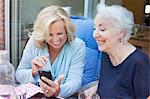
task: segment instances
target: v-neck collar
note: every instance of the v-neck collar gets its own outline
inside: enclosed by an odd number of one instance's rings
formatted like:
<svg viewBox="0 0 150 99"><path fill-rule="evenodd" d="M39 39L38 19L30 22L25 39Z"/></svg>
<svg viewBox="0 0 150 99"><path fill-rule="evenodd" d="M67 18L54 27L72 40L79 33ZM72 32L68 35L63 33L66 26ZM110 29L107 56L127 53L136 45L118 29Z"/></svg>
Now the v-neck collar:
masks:
<svg viewBox="0 0 150 99"><path fill-rule="evenodd" d="M64 56L64 52L66 47L66 45L65 43L57 57L55 59L53 63L54 64L51 64L49 51L48 50L48 45L47 48L47 54L49 54L49 59L47 63L47 65L49 68L53 77L53 81L55 79L57 75L61 65L62 60Z"/></svg>

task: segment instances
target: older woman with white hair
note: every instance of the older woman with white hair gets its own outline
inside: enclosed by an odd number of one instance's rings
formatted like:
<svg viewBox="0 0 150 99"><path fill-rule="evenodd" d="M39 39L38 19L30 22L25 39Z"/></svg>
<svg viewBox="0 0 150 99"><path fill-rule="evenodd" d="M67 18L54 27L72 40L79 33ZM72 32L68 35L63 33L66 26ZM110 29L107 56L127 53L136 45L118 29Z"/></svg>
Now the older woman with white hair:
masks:
<svg viewBox="0 0 150 99"><path fill-rule="evenodd" d="M80 39L74 35L74 30L75 30L74 26L71 21L69 16L66 11L62 8L58 6L50 6L45 8L39 13L37 18L34 24L32 35L27 44L24 50L23 55L16 72L16 78L19 83L30 83L28 82L34 83L38 82L39 76L38 70L45 69L50 71L53 79L49 79L43 76L40 81L40 86L47 97L53 97L57 96L64 97L68 97L72 95L81 87L81 83L83 71L83 67L85 63L85 54L86 50L85 47L85 43Z"/></svg>
<svg viewBox="0 0 150 99"><path fill-rule="evenodd" d="M103 52L102 57L100 75L99 83L97 89L93 87L93 88L87 90L84 92L88 95L91 95L86 93L92 89L91 93L95 92L99 95L101 99L144 99L150 95L150 64L150 60L148 56L143 52L139 49L134 46L130 43L128 41L130 38L132 31L133 26L134 24L134 20L132 12L121 6L117 5L108 6L104 6L98 5L98 13L95 18L94 23L94 31L93 35L99 47L99 50Z"/></svg>

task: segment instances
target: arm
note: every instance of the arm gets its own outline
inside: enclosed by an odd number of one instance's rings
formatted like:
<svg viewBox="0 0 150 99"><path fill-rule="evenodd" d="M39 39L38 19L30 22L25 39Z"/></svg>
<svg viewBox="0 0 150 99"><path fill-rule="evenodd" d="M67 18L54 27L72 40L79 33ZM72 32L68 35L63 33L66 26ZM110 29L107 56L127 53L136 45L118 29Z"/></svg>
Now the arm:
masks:
<svg viewBox="0 0 150 99"><path fill-rule="evenodd" d="M74 94L81 86L81 82L83 73L83 68L85 64L85 57L86 53L85 44L82 42L73 49L72 48L73 56L71 62L71 64L68 71L68 75L66 79L64 84L60 85L60 86L61 92L60 90L59 96L63 97L67 97Z"/></svg>
<svg viewBox="0 0 150 99"><path fill-rule="evenodd" d="M32 76L31 61L32 60L34 56L33 57L34 53L35 47L33 39L31 37L27 43L25 48L23 52L22 58L20 62L18 68L17 66L16 74L16 78L19 83L22 83L35 82L35 80L33 76Z"/></svg>
<svg viewBox="0 0 150 99"><path fill-rule="evenodd" d="M92 94L96 93L98 87L98 83L95 84L95 85L89 88L84 91L86 97L87 97L91 98Z"/></svg>
<svg viewBox="0 0 150 99"><path fill-rule="evenodd" d="M148 97L150 94L150 85L149 87L150 80L150 76L149 72L150 68L149 59L147 60L142 60L144 61L141 60L136 63L136 67L134 72L135 72L133 79L133 86L135 94L136 97L139 98L141 97L141 99L144 98Z"/></svg>

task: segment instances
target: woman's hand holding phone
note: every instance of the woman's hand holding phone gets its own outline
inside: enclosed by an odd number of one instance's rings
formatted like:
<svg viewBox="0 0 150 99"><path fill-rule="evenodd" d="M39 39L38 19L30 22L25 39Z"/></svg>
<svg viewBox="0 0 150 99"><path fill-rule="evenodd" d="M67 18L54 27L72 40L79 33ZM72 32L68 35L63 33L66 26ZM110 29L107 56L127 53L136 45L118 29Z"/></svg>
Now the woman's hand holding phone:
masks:
<svg viewBox="0 0 150 99"><path fill-rule="evenodd" d="M42 57L37 57L32 60L32 72L33 76L39 74L40 76L40 80L41 78L40 82L40 86L43 91L45 95L45 96L49 97L53 97L57 96L60 92L60 86L61 80L65 79L64 78L64 75L60 75L57 80L53 81L52 80L52 76L50 71L45 71L48 69L45 69L46 64L48 60L48 56L40 56Z"/></svg>
<svg viewBox="0 0 150 99"><path fill-rule="evenodd" d="M40 86L44 93L47 97L53 97L57 96L60 92L60 86L61 80L65 79L64 78L64 75L60 75L57 80L53 81L43 76L41 77Z"/></svg>

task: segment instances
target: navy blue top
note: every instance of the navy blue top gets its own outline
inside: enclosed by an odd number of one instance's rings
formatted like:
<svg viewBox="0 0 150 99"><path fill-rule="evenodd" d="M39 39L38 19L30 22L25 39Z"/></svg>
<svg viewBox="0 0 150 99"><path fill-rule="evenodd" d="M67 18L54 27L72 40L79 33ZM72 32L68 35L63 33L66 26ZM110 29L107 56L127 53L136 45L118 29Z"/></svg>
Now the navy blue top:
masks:
<svg viewBox="0 0 150 99"><path fill-rule="evenodd" d="M150 58L144 53L139 49L136 49L133 53L128 56L122 63L117 66L113 66L108 55L105 53L102 54L102 60L99 84L98 87L97 93L100 95L101 99L132 99L144 99L148 96L150 95Z"/></svg>

